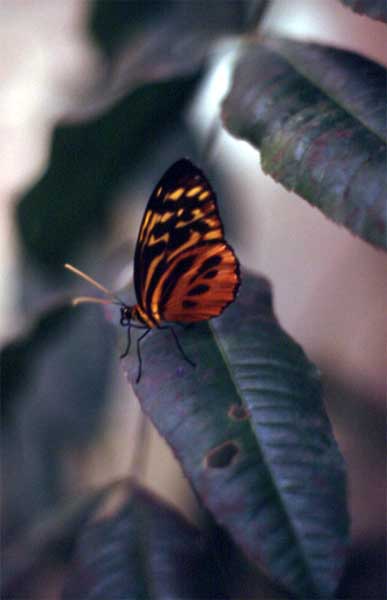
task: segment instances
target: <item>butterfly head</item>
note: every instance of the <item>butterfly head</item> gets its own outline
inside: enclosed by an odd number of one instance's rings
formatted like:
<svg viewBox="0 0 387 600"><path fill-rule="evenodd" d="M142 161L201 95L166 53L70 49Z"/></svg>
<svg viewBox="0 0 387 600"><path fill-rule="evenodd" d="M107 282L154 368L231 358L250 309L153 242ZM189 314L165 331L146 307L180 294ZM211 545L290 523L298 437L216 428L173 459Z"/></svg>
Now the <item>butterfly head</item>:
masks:
<svg viewBox="0 0 387 600"><path fill-rule="evenodd" d="M121 313L120 324L123 326L127 326L129 325L132 318L133 307L129 306L125 304L122 304L120 309Z"/></svg>

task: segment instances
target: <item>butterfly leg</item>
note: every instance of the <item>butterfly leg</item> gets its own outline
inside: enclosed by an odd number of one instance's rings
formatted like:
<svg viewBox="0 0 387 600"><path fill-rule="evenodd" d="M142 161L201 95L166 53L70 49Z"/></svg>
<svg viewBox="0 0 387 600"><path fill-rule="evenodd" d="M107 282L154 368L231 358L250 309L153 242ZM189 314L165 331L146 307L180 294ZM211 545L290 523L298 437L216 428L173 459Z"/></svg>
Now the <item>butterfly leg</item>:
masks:
<svg viewBox="0 0 387 600"><path fill-rule="evenodd" d="M142 362L140 348L140 343L144 338L151 330L152 329L146 329L146 331L138 338L137 343L137 350L138 360L139 364L137 378L136 377L136 382L137 384L140 380L142 372Z"/></svg>
<svg viewBox="0 0 387 600"><path fill-rule="evenodd" d="M128 340L126 348L123 354L119 355L121 359L127 356L129 352L131 344L131 328L140 329L147 329L146 327L137 325L132 322L128 322L130 323L124 325L128 327Z"/></svg>
<svg viewBox="0 0 387 600"><path fill-rule="evenodd" d="M129 322L127 326L128 328L128 339L126 348L124 352L120 355L120 359L122 359L128 355L130 349L131 343L131 323Z"/></svg>
<svg viewBox="0 0 387 600"><path fill-rule="evenodd" d="M167 326L160 326L157 328L162 329L169 329L172 333L175 340L175 342L180 352L185 360L194 367L197 365L187 356L182 347L179 340L177 335L173 327L169 325L165 325Z"/></svg>

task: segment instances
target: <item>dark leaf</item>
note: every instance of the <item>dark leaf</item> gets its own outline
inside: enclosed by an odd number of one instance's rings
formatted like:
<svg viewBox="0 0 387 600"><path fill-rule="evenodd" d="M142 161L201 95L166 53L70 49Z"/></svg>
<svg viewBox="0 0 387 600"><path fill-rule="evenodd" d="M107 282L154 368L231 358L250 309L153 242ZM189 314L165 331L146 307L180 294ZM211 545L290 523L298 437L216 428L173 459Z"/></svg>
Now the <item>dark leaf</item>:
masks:
<svg viewBox="0 0 387 600"><path fill-rule="evenodd" d="M232 32L241 33L256 26L269 2L265 0L216 0L209 3L205 0L196 0L190 3L179 0L131 0L131 2L114 2L95 0L91 20L91 31L96 40L108 55L112 55L122 44L125 39L137 32L147 28L150 23L169 20L175 22L175 38L190 31L193 35L202 29L216 34Z"/></svg>
<svg viewBox="0 0 387 600"><path fill-rule="evenodd" d="M6 426L18 410L18 401L22 399L25 393L22 389L34 368L34 356L38 357L42 355L47 344L59 334L61 329L69 326L69 322L74 314L67 306L61 305L39 316L31 323L28 331L23 335L7 343L1 350L0 358L2 367L0 372L2 396L1 410L2 426ZM19 377L22 372L24 377Z"/></svg>
<svg viewBox="0 0 387 600"><path fill-rule="evenodd" d="M104 515L102 510L83 530L63 594L64 599L82 598L121 599L192 599L225 598L219 575L219 568L206 543L205 538L174 509L136 484L132 483L121 489L121 498L109 500L112 510L107 503L108 515Z"/></svg>
<svg viewBox="0 0 387 600"><path fill-rule="evenodd" d="M339 587L337 597L349 600L378 599L386 598L387 593L386 578L386 541L385 536L381 536L381 538L371 542L360 544L351 549L347 567Z"/></svg>
<svg viewBox="0 0 387 600"><path fill-rule="evenodd" d="M377 246L386 247L387 200L385 92L386 84L386 70L379 65L356 54L332 48L277 39L269 39L260 44L253 44L246 47L235 70L233 86L223 105L223 117L226 127L235 135L247 140L260 150L263 169L287 188L296 192L322 211L327 216Z"/></svg>
<svg viewBox="0 0 387 600"><path fill-rule="evenodd" d="M84 307L78 310L62 304L44 312L30 323L29 331L23 336L7 344L1 352L2 427L2 486L3 538L5 542L56 504L64 495L63 461L69 448L85 448L101 425L111 370L115 341L113 328L106 322L99 308Z"/></svg>
<svg viewBox="0 0 387 600"><path fill-rule="evenodd" d="M354 11L362 15L365 15L371 18L387 23L387 5L385 0L340 0L345 6L350 7Z"/></svg>
<svg viewBox="0 0 387 600"><path fill-rule="evenodd" d="M169 331L153 331L142 344L143 374L140 383L134 386L143 409L171 446L197 493L219 523L224 526L253 562L264 567L273 579L303 598L324 597L333 593L344 565L348 526L343 463L322 403L319 375L302 350L279 326L272 312L270 289L264 280L245 274L239 296L220 318L177 332L185 352L196 364L196 369L185 362L175 345ZM134 350L123 364L132 383L137 375L137 358Z"/></svg>
<svg viewBox="0 0 387 600"><path fill-rule="evenodd" d="M102 490L97 491L79 500L69 503L66 507L58 509L55 513L50 515L24 533L22 539L13 540L3 551L2 558L2 571L1 598L15 598L30 597L30 591L34 581L39 578L41 573L46 567L54 569L61 563L65 564L70 561L76 541L84 524L110 490L111 486Z"/></svg>
<svg viewBox="0 0 387 600"><path fill-rule="evenodd" d="M222 569L222 579L227 590L231 598L242 598L258 600L294 600L294 596L285 590L284 587L274 583L273 580L253 563L247 560L240 547L233 543L231 538L225 529L217 525L209 512L205 510L204 517L204 525L206 534L210 539L212 552Z"/></svg>
<svg viewBox="0 0 387 600"><path fill-rule="evenodd" d="M62 125L55 130L49 169L33 189L22 198L17 211L17 219L24 248L40 267L57 272L62 263L69 260L83 248L85 241L103 227L111 213L111 205L123 180L130 177L141 162L179 122L179 117L192 95L211 47L218 38L228 33L242 32L256 25L267 4L266 0L233 0L227 3L221 2L96 2L92 28L98 39L103 39L110 58L96 86L73 112L64 116L67 126ZM111 34L104 38L105 27Z"/></svg>
<svg viewBox="0 0 387 600"><path fill-rule="evenodd" d="M99 46L107 56L113 56L122 43L136 32L141 31L148 22L160 18L160 13L170 12L170 0L165 0L164 2L141 0L132 0L129 2L111 2L108 0L93 0L89 26L91 34Z"/></svg>
<svg viewBox="0 0 387 600"><path fill-rule="evenodd" d="M63 126L57 128L54 135L50 167L36 186L23 197L17 208L17 219L24 248L29 255L43 267L51 269L56 272L62 271L63 263L70 261L83 244L105 224L111 212L111 205L122 182L149 151L176 122L177 116L191 95L198 79L194 76L187 79L181 79L143 87L124 99L110 111L92 122L83 125Z"/></svg>
<svg viewBox="0 0 387 600"><path fill-rule="evenodd" d="M129 91L147 83L191 75L202 67L216 41L227 34L242 33L255 27L261 18L268 4L268 0L228 0L228 2L199 0L192 2L181 2L181 0L144 0L134 2L96 2L92 20L92 31L110 59L106 69L101 74L99 81L88 97L82 98L82 104L65 117L67 121L81 121L99 114Z"/></svg>

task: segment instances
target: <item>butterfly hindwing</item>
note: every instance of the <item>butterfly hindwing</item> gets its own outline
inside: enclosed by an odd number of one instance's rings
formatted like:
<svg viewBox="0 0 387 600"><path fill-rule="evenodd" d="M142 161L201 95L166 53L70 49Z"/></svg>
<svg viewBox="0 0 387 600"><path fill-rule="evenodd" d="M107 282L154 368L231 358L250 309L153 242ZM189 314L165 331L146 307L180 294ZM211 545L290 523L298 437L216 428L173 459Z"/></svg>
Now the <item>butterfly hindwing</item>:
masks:
<svg viewBox="0 0 387 600"><path fill-rule="evenodd" d="M182 159L173 165L164 175L151 195L140 228L135 255L134 272L137 301L142 310L157 323L161 320L188 322L204 320L217 315L234 299L239 285L239 266L233 250L226 244L214 193L204 174L187 159Z"/></svg>
<svg viewBox="0 0 387 600"><path fill-rule="evenodd" d="M189 323L198 321L207 320L220 314L228 304L234 300L239 283L239 277L237 261L233 251L223 240L214 242L204 242L176 257L164 274L159 283L156 293L160 290L160 311L162 318L168 321L185 322Z"/></svg>

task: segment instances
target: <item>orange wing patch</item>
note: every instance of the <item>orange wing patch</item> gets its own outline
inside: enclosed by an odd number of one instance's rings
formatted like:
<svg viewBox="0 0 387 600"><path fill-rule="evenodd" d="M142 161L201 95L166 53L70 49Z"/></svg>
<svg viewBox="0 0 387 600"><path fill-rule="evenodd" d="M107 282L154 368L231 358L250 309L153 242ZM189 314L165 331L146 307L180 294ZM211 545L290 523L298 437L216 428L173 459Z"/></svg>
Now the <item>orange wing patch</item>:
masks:
<svg viewBox="0 0 387 600"><path fill-rule="evenodd" d="M204 243L194 249L190 249L178 255L171 263L163 275L155 289L154 300L160 307L160 313L163 320L188 323L206 320L218 316L235 297L239 284L239 266L233 250L224 242L217 242L213 243Z"/></svg>

